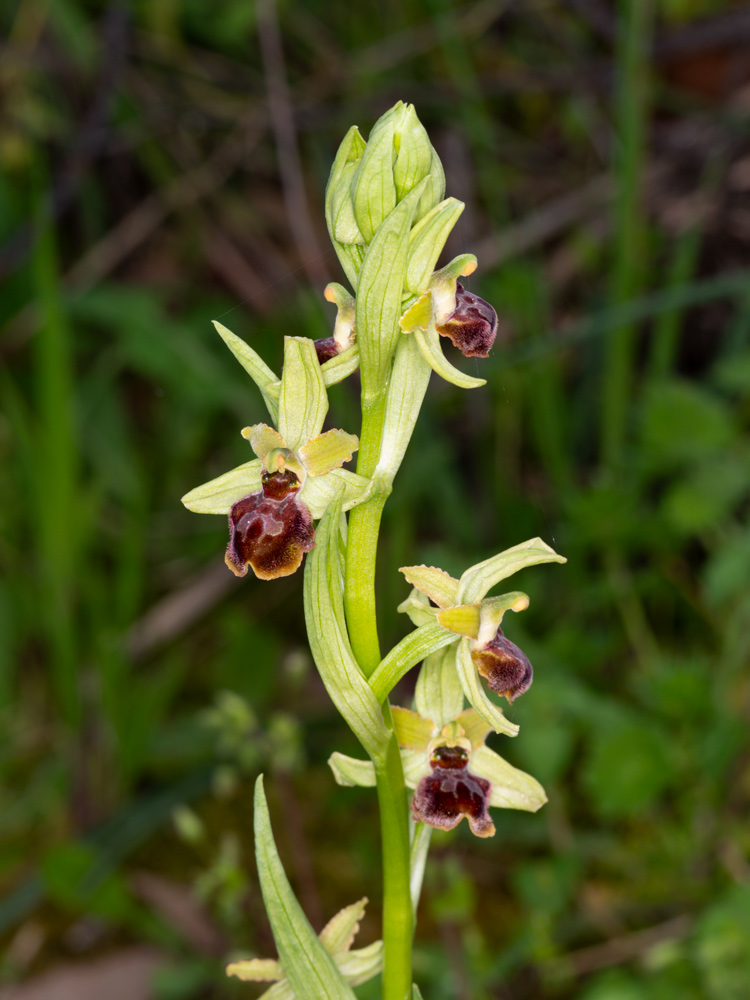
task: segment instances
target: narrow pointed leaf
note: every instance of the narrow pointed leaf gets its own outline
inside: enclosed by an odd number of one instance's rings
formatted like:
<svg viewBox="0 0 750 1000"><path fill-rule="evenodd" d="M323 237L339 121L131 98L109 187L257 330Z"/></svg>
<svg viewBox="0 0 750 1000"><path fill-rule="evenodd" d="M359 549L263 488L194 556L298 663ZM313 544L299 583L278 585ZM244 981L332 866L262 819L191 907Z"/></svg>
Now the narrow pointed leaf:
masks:
<svg viewBox="0 0 750 1000"><path fill-rule="evenodd" d="M463 203L454 198L449 198L434 208L412 228L409 239L406 286L413 294L420 294L424 292L434 271L438 259L448 237L465 207Z"/></svg>
<svg viewBox="0 0 750 1000"><path fill-rule="evenodd" d="M432 719L439 729L456 718L463 709L464 701L464 692L456 670L455 661L456 651L453 645L426 657L418 678L415 693L415 705L418 712Z"/></svg>
<svg viewBox="0 0 750 1000"><path fill-rule="evenodd" d="M296 996L312 1000L356 1000L353 991L339 971L307 919L293 892L283 869L274 841L263 785L263 780L261 775L255 785L254 817L256 860L264 903L285 975Z"/></svg>
<svg viewBox="0 0 750 1000"><path fill-rule="evenodd" d="M233 504L243 497L259 491L261 487L261 477L262 463L261 459L254 459L190 491L181 498L181 502L190 510L197 513L228 514Z"/></svg>
<svg viewBox="0 0 750 1000"><path fill-rule="evenodd" d="M249 345L218 321L213 321L213 325L227 346L245 370L249 374L260 390L267 408L274 423L278 424L278 403L268 390L269 385L278 381L278 377Z"/></svg>
<svg viewBox="0 0 750 1000"><path fill-rule="evenodd" d="M364 761L349 757L338 752L334 752L327 762L333 773L336 783L342 786L353 787L375 787L376 781L375 769L371 761Z"/></svg>
<svg viewBox="0 0 750 1000"><path fill-rule="evenodd" d="M324 684L334 704L371 757L379 759L383 757L390 735L384 723L379 703L363 675L351 649L345 623L339 535L342 497L340 493L326 511L317 528L315 547L307 559L304 582L304 602L306 623L312 654Z"/></svg>
<svg viewBox="0 0 750 1000"><path fill-rule="evenodd" d="M319 476L339 467L351 459L359 444L358 437L339 429L332 429L307 441L299 450L299 454L308 472L313 476Z"/></svg>
<svg viewBox="0 0 750 1000"><path fill-rule="evenodd" d="M470 655L469 640L463 637L459 643L456 656L456 665L458 673L466 698L478 713L491 727L496 732L510 736L518 735L519 726L509 721L499 707L490 700L486 693L479 675Z"/></svg>
<svg viewBox="0 0 750 1000"><path fill-rule="evenodd" d="M446 632L443 628L431 621L416 629L399 642L383 659L369 679L370 685L379 701L383 702L401 678L414 666L432 653L455 641L455 637Z"/></svg>
<svg viewBox="0 0 750 1000"><path fill-rule="evenodd" d="M400 567L399 570L408 582L425 594L440 608L448 608L457 604L459 581L452 577L442 569L422 565Z"/></svg>
<svg viewBox="0 0 750 1000"><path fill-rule="evenodd" d="M321 942L329 953L333 955L337 952L344 952L349 950L358 931L360 923L363 918L368 901L367 896L339 911L326 925L319 935Z"/></svg>
<svg viewBox="0 0 750 1000"><path fill-rule="evenodd" d="M514 573L529 566L548 562L566 563L566 559L558 554L540 538L537 537L519 544L468 569L462 576L459 583L459 603L472 603L484 597L493 586Z"/></svg>
<svg viewBox="0 0 750 1000"><path fill-rule="evenodd" d="M486 384L486 380L473 377L465 374L451 364L445 357L443 353L439 335L435 327L434 322L430 322L427 329L415 328L413 335L424 358L437 374L449 382L461 388L475 388Z"/></svg>
<svg viewBox="0 0 750 1000"><path fill-rule="evenodd" d="M300 497L308 507L314 519L321 518L339 492L343 490L342 497L343 509L348 510L357 505L365 496L370 485L370 481L348 470L342 469L335 469L325 475L317 477L309 476L306 480L301 492Z"/></svg>
<svg viewBox="0 0 750 1000"><path fill-rule="evenodd" d="M533 812L537 811L548 800L544 790L537 780L528 774L514 767L485 745L472 751L470 762L472 772L489 780L491 785L490 805L494 807L510 808Z"/></svg>
<svg viewBox="0 0 750 1000"><path fill-rule="evenodd" d="M392 482L402 462L414 429L428 385L432 370L423 358L413 337L402 334L398 339L388 389L388 395L381 447L381 451L376 474L388 484Z"/></svg>
<svg viewBox="0 0 750 1000"><path fill-rule="evenodd" d="M374 398L380 393L387 380L389 365L400 334L399 322L407 258L409 232L416 204L422 189L423 181L387 217L367 250L358 281L356 311L356 325L364 396Z"/></svg>
<svg viewBox="0 0 750 1000"><path fill-rule="evenodd" d="M297 451L310 439L318 435L322 428L328 408L328 399L313 340L302 337L284 337L284 364L279 402L279 430L290 450Z"/></svg>

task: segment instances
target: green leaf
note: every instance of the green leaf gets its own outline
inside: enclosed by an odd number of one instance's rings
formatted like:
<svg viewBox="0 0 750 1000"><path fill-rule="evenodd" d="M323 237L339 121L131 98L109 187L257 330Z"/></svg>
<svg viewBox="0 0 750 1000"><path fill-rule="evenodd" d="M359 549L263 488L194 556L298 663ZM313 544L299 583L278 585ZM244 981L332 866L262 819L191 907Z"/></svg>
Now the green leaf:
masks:
<svg viewBox="0 0 750 1000"><path fill-rule="evenodd" d="M400 335L399 322L407 258L409 232L417 202L425 182L423 180L388 216L380 227L366 253L359 277L356 307L356 326L362 376L363 396L372 398L377 397L386 387L389 365Z"/></svg>
<svg viewBox="0 0 750 1000"><path fill-rule="evenodd" d="M284 972L296 996L308 1000L355 1000L354 994L307 919L292 890L284 871L274 841L261 774L255 784L254 816L256 859L263 898Z"/></svg>
<svg viewBox="0 0 750 1000"><path fill-rule="evenodd" d="M456 655L456 667L466 698L477 712L492 728L496 732L501 732L509 736L516 736L519 730L519 726L509 721L500 708L491 701L486 693L478 672L471 658L468 638L460 639Z"/></svg>
<svg viewBox="0 0 750 1000"><path fill-rule="evenodd" d="M278 425L278 403L268 390L269 385L278 381L278 378L253 349L218 321L213 321L213 325L227 346L245 370L249 374L260 390L265 403L274 423Z"/></svg>
<svg viewBox="0 0 750 1000"><path fill-rule="evenodd" d="M181 502L190 510L198 513L221 514L229 514L232 506L241 498L261 490L261 481L262 459L254 459L190 491L181 498Z"/></svg>
<svg viewBox="0 0 750 1000"><path fill-rule="evenodd" d="M700 458L712 455L728 445L735 432L728 407L725 402L694 382L675 379L654 386L649 392L644 403L642 444L646 463L660 475L666 466L671 467L683 465L691 466Z"/></svg>
<svg viewBox="0 0 750 1000"><path fill-rule="evenodd" d="M542 563L554 562L565 563L566 559L558 554L540 538L537 537L519 544L468 569L462 576L459 582L458 603L472 603L483 598L492 587L502 580L526 567Z"/></svg>
<svg viewBox="0 0 750 1000"><path fill-rule="evenodd" d="M433 720L439 729L458 717L462 711L464 703L464 694L455 664L456 649L448 647L432 654L425 659L417 681L415 693L415 707L420 714Z"/></svg>
<svg viewBox="0 0 750 1000"><path fill-rule="evenodd" d="M378 701L383 702L401 678L414 666L430 654L455 641L455 637L435 623L431 622L422 625L405 637L386 655L370 677L369 683Z"/></svg>
<svg viewBox="0 0 750 1000"><path fill-rule="evenodd" d="M304 583L304 602L306 623L312 654L324 684L334 704L370 756L380 760L384 755L390 736L383 720L380 704L363 675L352 652L347 633L343 605L343 586L339 538L342 498L341 492L327 509L317 528L316 545L306 561Z"/></svg>
<svg viewBox="0 0 750 1000"><path fill-rule="evenodd" d="M297 451L308 441L320 434L328 408L328 399L314 344L311 339L303 337L284 337L284 363L279 404L279 430L289 449Z"/></svg>
<svg viewBox="0 0 750 1000"><path fill-rule="evenodd" d="M454 198L449 198L436 206L413 226L409 239L407 270L405 285L412 294L421 294L426 291L438 259L448 237L465 207L463 203Z"/></svg>

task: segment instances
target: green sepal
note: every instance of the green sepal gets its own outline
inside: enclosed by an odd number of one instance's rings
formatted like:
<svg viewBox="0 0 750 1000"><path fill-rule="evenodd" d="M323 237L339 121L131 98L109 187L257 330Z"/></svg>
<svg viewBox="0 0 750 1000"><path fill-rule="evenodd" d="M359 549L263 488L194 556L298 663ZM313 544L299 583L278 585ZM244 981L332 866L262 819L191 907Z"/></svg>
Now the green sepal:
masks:
<svg viewBox="0 0 750 1000"><path fill-rule="evenodd" d="M350 985L357 986L370 980L382 970L384 949L382 940L378 940L363 948L337 953L333 956L337 966Z"/></svg>
<svg viewBox="0 0 750 1000"><path fill-rule="evenodd" d="M433 720L439 731L448 723L458 717L462 711L464 703L464 692L456 670L455 661L456 652L455 647L450 646L432 654L425 659L419 674L415 691L415 706L418 713Z"/></svg>
<svg viewBox="0 0 750 1000"><path fill-rule="evenodd" d="M305 503L314 519L319 519L342 489L342 509L348 510L362 502L367 498L370 485L370 481L349 470L335 469L321 477L308 476L299 494L301 500Z"/></svg>
<svg viewBox="0 0 750 1000"><path fill-rule="evenodd" d="M303 337L284 337L284 363L280 396L278 428L289 449L297 451L308 441L320 434L328 408L328 399L314 344L311 339Z"/></svg>
<svg viewBox="0 0 750 1000"><path fill-rule="evenodd" d="M470 568L460 577L457 603L472 603L483 598L492 587L502 580L524 568L537 564L553 562L566 563L566 559L558 554L540 538L536 537L514 546Z"/></svg>
<svg viewBox="0 0 750 1000"><path fill-rule="evenodd" d="M339 911L324 927L319 936L321 942L329 953L344 952L349 950L359 929L360 922L363 918L368 901L367 896Z"/></svg>
<svg viewBox="0 0 750 1000"><path fill-rule="evenodd" d="M351 460L353 454L358 448L359 442L357 436L348 433L340 429L332 429L324 433L312 438L300 447L298 453L309 474L313 476L320 476L342 466L346 462Z"/></svg>
<svg viewBox="0 0 750 1000"><path fill-rule="evenodd" d="M375 768L371 761L365 761L349 757L338 752L334 752L327 761L337 784L347 787L375 787L376 781Z"/></svg>
<svg viewBox="0 0 750 1000"><path fill-rule="evenodd" d="M451 364L443 354L439 335L432 318L426 330L416 326L413 334L424 358L434 371L441 377L460 388L476 388L486 384L486 380L472 377L465 374Z"/></svg>
<svg viewBox="0 0 750 1000"><path fill-rule="evenodd" d="M511 765L488 747L481 746L471 752L470 765L471 772L489 780L492 786L489 802L489 806L535 812L548 800L543 788L535 778Z"/></svg>
<svg viewBox="0 0 750 1000"><path fill-rule="evenodd" d="M181 498L181 502L190 510L197 513L220 514L229 514L233 504L243 497L259 491L261 486L262 459L256 458L225 473L218 477L191 490Z"/></svg>
<svg viewBox="0 0 750 1000"><path fill-rule="evenodd" d="M338 384L357 370L360 366L359 347L355 344L320 366L325 386Z"/></svg>
<svg viewBox="0 0 750 1000"><path fill-rule="evenodd" d="M351 193L354 217L365 243L369 244L382 223L396 206L397 196L393 172L394 156L394 131L404 105L400 101L374 124L351 181Z"/></svg>
<svg viewBox="0 0 750 1000"><path fill-rule="evenodd" d="M401 201L412 189L430 173L434 152L426 130L419 120L413 105L407 104L402 110L394 132L394 145L396 149L396 155L393 167L393 176L396 190L397 200Z"/></svg>
<svg viewBox="0 0 750 1000"><path fill-rule="evenodd" d="M306 623L311 650L322 680L334 704L372 759L383 759L390 736L384 722L379 703L363 675L352 652L347 633L344 613L341 557L339 541L342 506L342 490L328 507L317 528L315 546L306 562L304 580L304 603Z"/></svg>
<svg viewBox="0 0 750 1000"><path fill-rule="evenodd" d="M269 388L273 383L278 382L278 377L249 345L218 321L213 321L213 325L232 353L256 384L260 391L274 424L278 424L278 403L273 394L269 392Z"/></svg>
<svg viewBox="0 0 750 1000"><path fill-rule="evenodd" d="M491 727L496 732L515 737L519 731L519 726L509 721L500 708L491 701L485 691L479 675L471 657L469 644L470 640L463 637L459 642L456 653L456 667L460 681L467 699L477 712Z"/></svg>
<svg viewBox="0 0 750 1000"><path fill-rule="evenodd" d="M385 219L367 250L359 277L356 306L357 343L359 347L363 397L375 398L386 388L390 364L400 333L398 323L402 309L402 296L406 267L409 233L416 205L426 181L422 181Z"/></svg>
<svg viewBox="0 0 750 1000"><path fill-rule="evenodd" d="M278 960L255 958L248 960L241 960L227 964L225 971L226 975L237 978L242 981L259 982L272 982L280 980L284 975L282 968Z"/></svg>
<svg viewBox="0 0 750 1000"><path fill-rule="evenodd" d="M437 152L432 146L431 162L426 185L415 214L415 218L419 220L423 217L445 198L445 175L443 167Z"/></svg>
<svg viewBox="0 0 750 1000"><path fill-rule="evenodd" d="M426 595L440 608L444 609L452 607L458 603L458 595L459 581L441 569L422 565L400 567L399 571L404 575L406 581Z"/></svg>
<svg viewBox="0 0 750 1000"><path fill-rule="evenodd" d="M393 365L387 391L386 414L381 442L381 451L375 475L385 482L391 484L402 462L416 424L432 371L422 356L413 338L403 335L398 338Z"/></svg>
<svg viewBox="0 0 750 1000"><path fill-rule="evenodd" d="M307 919L290 886L276 849L261 774L256 781L254 803L254 819L256 860L263 899L284 973L295 995L310 1000L356 1000L355 995Z"/></svg>
<svg viewBox="0 0 750 1000"><path fill-rule="evenodd" d="M429 598L414 587L407 598L398 605L397 610L398 612L407 614L414 625L418 627L425 625L435 623L437 609L430 604Z"/></svg>
<svg viewBox="0 0 750 1000"><path fill-rule="evenodd" d="M329 235L342 267L353 289L357 288L357 278L364 255L364 247L348 240L356 240L358 231L352 228L352 221L356 225L353 215L351 200L351 178L366 145L356 126L352 126L344 138L336 155L330 174L325 197L325 213ZM335 234L338 227L340 234L347 237L347 241L338 240Z"/></svg>
<svg viewBox="0 0 750 1000"><path fill-rule="evenodd" d="M393 688L411 668L434 652L453 642L455 638L434 622L434 620L420 626L400 641L382 660L369 679L370 685L379 701L383 702Z"/></svg>
<svg viewBox="0 0 750 1000"><path fill-rule="evenodd" d="M407 289L414 294L421 294L425 291L447 239L465 207L463 203L454 198L450 198L437 205L414 225L410 233L407 268L405 284Z"/></svg>

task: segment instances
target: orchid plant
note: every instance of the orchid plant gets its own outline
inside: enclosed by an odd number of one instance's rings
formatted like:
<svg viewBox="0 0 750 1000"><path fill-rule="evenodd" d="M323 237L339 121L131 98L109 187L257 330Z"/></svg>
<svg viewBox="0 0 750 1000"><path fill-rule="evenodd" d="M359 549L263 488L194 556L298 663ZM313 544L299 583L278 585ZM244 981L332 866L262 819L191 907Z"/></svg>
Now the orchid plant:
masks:
<svg viewBox="0 0 750 1000"><path fill-rule="evenodd" d="M352 987L382 973L382 1000L418 1000L422 995L412 980L411 957L415 921L432 828L453 829L465 816L472 833L485 838L495 834L490 808L538 810L547 799L537 780L513 767L485 744L492 731L514 738L519 728L504 715L496 695L512 701L530 688L533 670L527 657L502 631L504 614L525 610L529 597L518 591L488 597L493 588L516 571L540 563L566 561L537 537L470 567L458 580L436 567L408 566L400 570L413 589L400 606L415 628L383 656L377 632L374 580L381 515L412 435L432 372L463 389L485 384L455 367L442 352L445 337L466 356L486 358L496 336L497 313L458 281L476 270L476 257L465 253L436 271L439 256L464 207L456 198L446 198L442 165L412 106L399 102L375 123L367 143L353 126L338 149L326 191L325 210L331 241L353 292L334 282L323 293L338 309L332 336L318 340L286 336L280 378L246 343L216 322L217 331L260 391L271 420L241 430L255 457L182 497L189 510L228 516L227 567L241 577L249 570L265 581L297 572L305 555L304 606L310 647L325 688L367 755L359 760L333 752L329 764L338 784L376 787L380 810L383 860L383 939L351 951L367 899L346 907L317 935L292 892L275 846L261 775L256 784L254 804L256 855L264 900L279 957L231 962L226 972L241 979L274 982L263 996L304 1000L353 1000ZM340 428L323 431L328 409L327 388L359 371L362 418L359 438ZM406 673L421 663L413 708L390 705L390 693ZM356 472L342 467L358 452Z"/></svg>

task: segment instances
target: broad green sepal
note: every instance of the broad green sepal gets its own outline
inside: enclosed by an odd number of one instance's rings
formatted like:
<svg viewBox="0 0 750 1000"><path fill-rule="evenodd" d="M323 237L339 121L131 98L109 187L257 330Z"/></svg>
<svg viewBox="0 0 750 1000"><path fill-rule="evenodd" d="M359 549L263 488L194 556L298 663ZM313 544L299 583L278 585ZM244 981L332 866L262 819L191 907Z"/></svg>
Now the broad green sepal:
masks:
<svg viewBox="0 0 750 1000"><path fill-rule="evenodd" d="M255 784L254 817L256 859L261 887L266 910L285 975L295 995L310 1000L356 1000L355 995L307 919L291 888L282 866L274 841L261 774Z"/></svg>
<svg viewBox="0 0 750 1000"><path fill-rule="evenodd" d="M339 544L342 497L341 491L329 506L317 527L315 547L307 558L304 581L304 602L306 623L312 654L324 684L333 702L372 759L383 760L390 736L383 720L380 704L364 677L353 655L346 630L343 604L341 554Z"/></svg>
<svg viewBox="0 0 750 1000"><path fill-rule="evenodd" d="M402 296L406 267L409 233L417 203L424 184L424 180L387 216L368 248L359 276L356 307L356 326L364 398L375 398L382 392L387 382L390 363L400 334L398 323L401 313Z"/></svg>
<svg viewBox="0 0 750 1000"><path fill-rule="evenodd" d="M272 384L278 381L278 377L249 345L218 321L213 321L213 325L232 353L256 384L260 391L264 401L274 423L278 423L278 404L276 399L269 389Z"/></svg>
<svg viewBox="0 0 750 1000"><path fill-rule="evenodd" d="M319 476L342 466L345 462L350 461L359 444L358 437L339 429L332 429L309 440L299 448L299 454L308 472L313 476Z"/></svg>
<svg viewBox="0 0 750 1000"><path fill-rule="evenodd" d="M348 510L362 502L367 498L370 485L370 481L348 470L335 468L324 476L307 478L300 492L300 498L305 503L314 519L320 519L341 490L342 492L342 509Z"/></svg>
<svg viewBox="0 0 750 1000"><path fill-rule="evenodd" d="M547 802L547 797L542 787L536 779L506 762L503 758L487 747L483 745L472 751L471 762L476 771L491 782L492 786L489 802L490 806L535 812Z"/></svg>
<svg viewBox="0 0 750 1000"><path fill-rule="evenodd" d="M413 432L424 398L432 371L420 353L414 338L402 335L398 339L387 393L386 414L376 475L382 480L391 484L402 462Z"/></svg>
<svg viewBox="0 0 750 1000"><path fill-rule="evenodd" d="M537 537L519 544L468 569L462 576L459 582L458 603L472 603L484 597L492 587L504 579L520 570L533 565L552 562L565 563L566 559L558 554L540 538Z"/></svg>
<svg viewBox="0 0 750 1000"><path fill-rule="evenodd" d="M411 668L436 651L452 642L456 639L432 620L420 626L399 642L382 660L369 679L370 685L379 701L384 701L392 689Z"/></svg>
<svg viewBox="0 0 750 1000"><path fill-rule="evenodd" d="M352 179L351 188L354 217L366 243L370 243L383 221L396 207L397 195L394 177L394 135L403 117L405 106L400 101L374 124Z"/></svg>
<svg viewBox="0 0 750 1000"><path fill-rule="evenodd" d="M509 736L516 736L519 731L519 726L509 721L499 707L492 702L487 695L481 682L476 668L471 658L469 639L464 638L459 641L456 653L456 667L460 681L467 699L477 712L495 732L502 733Z"/></svg>
<svg viewBox="0 0 750 1000"><path fill-rule="evenodd" d="M406 279L405 283L408 290L414 294L421 294L426 290L441 252L449 235L465 207L463 203L454 198L450 198L437 205L414 225L410 233Z"/></svg>
<svg viewBox="0 0 750 1000"><path fill-rule="evenodd" d="M435 725L433 719L424 717L420 714L398 706L392 706L391 710L394 727L400 747L408 750L426 752L429 744L433 737L435 730Z"/></svg>
<svg viewBox="0 0 750 1000"><path fill-rule="evenodd" d="M336 953L333 957L341 973L352 986L357 986L370 980L382 970L384 949L382 940L378 940L365 947L340 953Z"/></svg>
<svg viewBox="0 0 750 1000"><path fill-rule="evenodd" d="M415 707L419 714L433 720L438 730L459 716L462 711L464 703L464 692L456 670L455 661L456 652L455 647L449 646L426 657L417 681L415 693Z"/></svg>
<svg viewBox="0 0 750 1000"><path fill-rule="evenodd" d="M444 609L452 607L458 603L459 582L441 569L423 565L399 567L399 571L403 574L407 582L411 584L432 600L439 608Z"/></svg>
<svg viewBox="0 0 750 1000"><path fill-rule="evenodd" d="M451 364L443 355L439 337L433 320L426 329L416 327L413 334L424 358L434 371L441 377L460 388L476 388L486 384L486 380L472 377L465 374Z"/></svg>
<svg viewBox="0 0 750 1000"><path fill-rule="evenodd" d="M414 587L407 598L398 605L397 610L398 612L407 614L414 625L418 627L435 622L437 609L430 605L429 598Z"/></svg>
<svg viewBox="0 0 750 1000"><path fill-rule="evenodd" d="M351 179L366 145L356 126L352 126L342 141L334 161L326 190L325 203L325 213L329 234L342 267L353 289L357 288L357 279L364 255L364 247L359 243L364 241L354 219L351 197ZM337 232L343 239L337 237Z"/></svg>
<svg viewBox="0 0 750 1000"><path fill-rule="evenodd" d="M328 408L328 399L313 340L303 337L284 337L284 363L279 404L279 430L289 449L297 451L312 438L320 434Z"/></svg>
<svg viewBox="0 0 750 1000"><path fill-rule="evenodd" d="M349 950L359 929L360 922L363 918L368 901L367 896L339 911L326 925L319 935L321 942L329 953L342 952Z"/></svg>
<svg viewBox="0 0 750 1000"><path fill-rule="evenodd" d="M359 347L355 344L337 356L324 363L321 367L324 383L327 387L339 383L356 371L360 367Z"/></svg>
<svg viewBox="0 0 750 1000"><path fill-rule="evenodd" d="M239 466L204 484L191 490L181 498L181 502L190 510L197 513L220 514L229 514L233 504L243 497L259 491L261 487L262 460L258 458Z"/></svg>
<svg viewBox="0 0 750 1000"><path fill-rule="evenodd" d="M376 787L376 778L374 766L371 761L364 761L349 757L338 752L334 752L329 758L328 763L337 784L347 787Z"/></svg>

